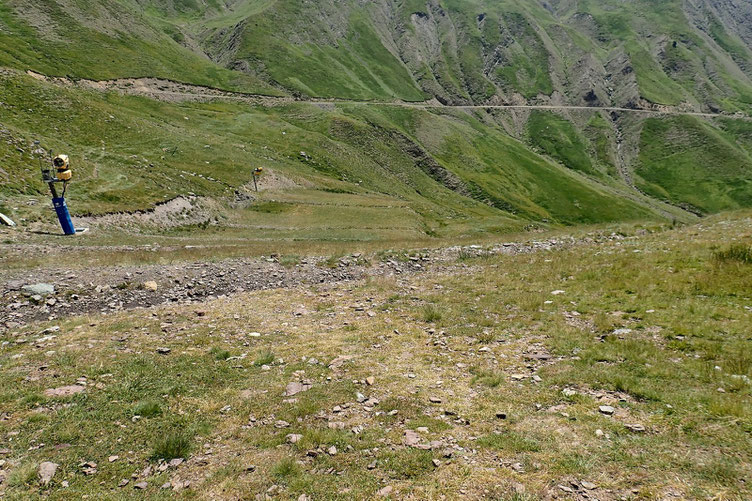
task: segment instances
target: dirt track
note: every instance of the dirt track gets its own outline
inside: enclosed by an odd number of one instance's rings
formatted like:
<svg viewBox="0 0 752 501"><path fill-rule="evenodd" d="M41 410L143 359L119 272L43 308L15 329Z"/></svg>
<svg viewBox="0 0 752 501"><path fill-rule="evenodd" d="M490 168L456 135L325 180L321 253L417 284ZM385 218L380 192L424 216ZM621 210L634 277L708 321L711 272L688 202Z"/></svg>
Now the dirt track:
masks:
<svg viewBox="0 0 752 501"><path fill-rule="evenodd" d="M701 112L656 105L651 108L633 108L613 106L591 106L535 104L480 104L444 105L435 100L420 102L388 101L359 101L344 99L296 99L288 96L278 97L232 92L156 78L128 78L104 81L80 80L75 82L65 78L49 77L30 71L26 73L37 79L64 85L74 85L101 91L116 91L124 94L144 96L162 100L175 102L186 101L225 100L245 102L256 105L275 106L299 102L323 105L346 104L351 105L393 106L422 109L450 109L547 110L591 111L596 110L621 113L634 113L652 115L688 115L708 118L725 117L752 120L752 117L714 113Z"/></svg>

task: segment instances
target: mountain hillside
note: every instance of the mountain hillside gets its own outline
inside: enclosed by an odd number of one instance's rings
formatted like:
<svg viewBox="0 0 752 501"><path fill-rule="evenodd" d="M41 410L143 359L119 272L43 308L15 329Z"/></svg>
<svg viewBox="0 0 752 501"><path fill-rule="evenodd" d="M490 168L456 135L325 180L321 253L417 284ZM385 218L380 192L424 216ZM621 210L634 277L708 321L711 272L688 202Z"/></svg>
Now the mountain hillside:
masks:
<svg viewBox="0 0 752 501"><path fill-rule="evenodd" d="M79 216L148 209L186 193L216 201L221 221L247 228L232 200L249 185L247 162L264 166L285 181L272 183L251 199L286 200L294 210L286 219L291 235L307 224L311 208L342 194L388 198L384 205L405 207L412 232L425 237L508 230L533 225L659 218L690 220L697 216L751 205L752 199L752 21L752 6L732 0L661 1L379 0L365 3L353 0L304 2L288 0L121 0L117 2L10 0L0 6L1 119L5 140L0 146L3 210L32 221L45 219L34 201L46 192L37 174L38 148L70 151L78 167L72 209ZM384 229L375 230L350 198L340 218L346 238L382 238ZM269 97L244 105L250 95Z"/></svg>

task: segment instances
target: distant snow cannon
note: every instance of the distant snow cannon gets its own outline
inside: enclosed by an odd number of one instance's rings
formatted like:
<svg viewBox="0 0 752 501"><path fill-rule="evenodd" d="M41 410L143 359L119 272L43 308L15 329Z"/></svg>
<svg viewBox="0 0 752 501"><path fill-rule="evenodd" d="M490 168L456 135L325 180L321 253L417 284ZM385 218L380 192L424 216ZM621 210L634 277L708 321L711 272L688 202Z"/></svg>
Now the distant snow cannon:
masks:
<svg viewBox="0 0 752 501"><path fill-rule="evenodd" d="M256 167L253 172L253 176L255 191L258 192L258 186L257 181L263 173L263 168L261 167Z"/></svg>
<svg viewBox="0 0 752 501"><path fill-rule="evenodd" d="M48 184L52 195L52 202L61 226L65 235L76 235L76 230L73 224L64 198L68 184L72 178L72 171L70 167L69 157L64 154L59 154L52 159L52 167L40 165L42 174L43 181ZM62 193L59 194L56 185L62 184Z"/></svg>

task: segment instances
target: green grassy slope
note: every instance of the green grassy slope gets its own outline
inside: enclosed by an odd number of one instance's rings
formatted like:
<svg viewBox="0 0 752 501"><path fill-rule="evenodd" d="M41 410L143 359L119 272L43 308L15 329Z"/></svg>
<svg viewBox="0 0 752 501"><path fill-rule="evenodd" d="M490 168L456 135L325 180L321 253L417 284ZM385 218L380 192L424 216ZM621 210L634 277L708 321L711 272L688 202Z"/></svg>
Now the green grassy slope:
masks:
<svg viewBox="0 0 752 501"><path fill-rule="evenodd" d="M142 209L189 192L219 200L232 200L235 190L250 183L250 166L261 165L297 183L288 190L272 195L292 206L326 203L337 193L382 197L384 206L409 207L412 212L402 214L423 234L481 231L484 227L520 228L526 221L546 219L552 223L594 222L657 217L650 210L536 155L498 128L485 126L473 115L459 114L444 116L421 110L347 105L327 110L305 104L268 108L222 103L169 104L146 99L55 86L9 72L0 78L0 102L14 104L3 107L3 141L0 145L2 187L0 194L19 209L10 213L31 220L46 218L46 188L40 181L31 141L39 139L43 148L71 152L76 178L68 196L74 215ZM354 227L368 227L368 216L351 206L331 220ZM29 208L30 199L43 201ZM289 198L298 191L303 198ZM290 219L290 227L302 226Z"/></svg>
<svg viewBox="0 0 752 501"><path fill-rule="evenodd" d="M640 187L659 198L666 198L678 203L686 203L706 212L711 212L749 206L752 202L752 156L737 144L735 134L750 130L742 124L734 122L724 132L698 119L689 117L676 117L663 119L651 119L646 122L641 141L640 165L637 171L644 181Z"/></svg>
<svg viewBox="0 0 752 501"><path fill-rule="evenodd" d="M85 4L74 7L69 2L12 0L0 6L0 65L33 70L49 75L96 79L152 76L210 86L267 94L279 94L281 92L255 76L230 70L212 62L207 57L179 44L183 37L171 22L151 15L129 2L108 2L104 4Z"/></svg>
<svg viewBox="0 0 752 501"><path fill-rule="evenodd" d="M200 2L168 0L123 0L105 5L81 4L68 0L10 0L0 8L0 48L5 49L0 64L33 68L44 73L96 78L123 76L161 76L195 83L256 92L274 92L273 85L309 96L367 99L421 100L434 96L446 102L484 102L491 98L536 100L562 94L569 103L639 105L644 101L669 105L683 104L699 109L749 110L752 103L752 31L731 21L748 13L743 5L705 1L691 5L675 0L660 2L583 1L576 4L475 0L393 2L380 0L363 5L355 0L310 2L254 0Z"/></svg>

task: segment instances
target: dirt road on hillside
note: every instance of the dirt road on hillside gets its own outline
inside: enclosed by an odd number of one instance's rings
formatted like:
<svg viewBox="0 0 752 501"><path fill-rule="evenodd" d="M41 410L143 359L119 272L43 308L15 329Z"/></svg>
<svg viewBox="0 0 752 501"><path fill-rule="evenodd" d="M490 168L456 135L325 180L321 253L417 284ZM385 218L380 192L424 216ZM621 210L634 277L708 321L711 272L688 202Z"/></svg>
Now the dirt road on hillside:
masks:
<svg viewBox="0 0 752 501"><path fill-rule="evenodd" d="M66 78L50 77L31 71L26 72L36 79L63 85L72 85L102 91L114 91L130 95L138 95L171 102L219 100L238 101L256 105L276 106L299 102L323 105L337 105L392 106L430 110L437 109L492 110L536 110L601 111L623 113L634 113L652 115L685 115L709 118L723 117L752 120L752 118L738 114L733 115L718 113L700 112L659 105L649 108L637 108L610 106L590 106L537 104L481 104L445 105L435 100L420 102L390 101L362 101L343 99L298 99L288 96L279 97L233 92L156 78L129 78L101 81L83 79L75 81Z"/></svg>

